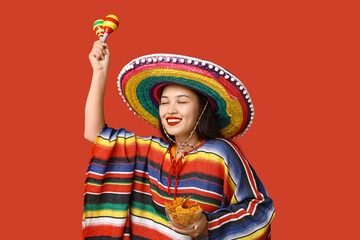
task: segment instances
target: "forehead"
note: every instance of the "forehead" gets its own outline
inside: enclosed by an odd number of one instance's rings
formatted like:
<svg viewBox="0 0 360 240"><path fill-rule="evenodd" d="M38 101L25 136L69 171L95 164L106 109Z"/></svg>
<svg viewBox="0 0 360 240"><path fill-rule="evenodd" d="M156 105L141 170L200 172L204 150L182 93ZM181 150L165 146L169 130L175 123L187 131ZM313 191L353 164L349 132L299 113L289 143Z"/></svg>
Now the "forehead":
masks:
<svg viewBox="0 0 360 240"><path fill-rule="evenodd" d="M179 85L168 85L166 86L165 86L162 92L162 98L163 96L170 97L182 96L187 96L191 98L196 97L197 97L196 93L192 90L189 88Z"/></svg>

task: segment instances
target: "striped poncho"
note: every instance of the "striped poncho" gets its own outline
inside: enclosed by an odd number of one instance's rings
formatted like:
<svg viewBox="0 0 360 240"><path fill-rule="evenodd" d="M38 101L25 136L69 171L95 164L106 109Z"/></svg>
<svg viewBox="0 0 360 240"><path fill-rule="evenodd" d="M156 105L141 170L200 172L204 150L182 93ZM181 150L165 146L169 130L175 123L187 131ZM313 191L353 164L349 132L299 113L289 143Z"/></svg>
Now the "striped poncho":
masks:
<svg viewBox="0 0 360 240"><path fill-rule="evenodd" d="M87 240L149 239L191 239L190 236L177 233L168 227L168 221L163 203L172 201L174 197L175 178L170 174L169 180L168 173L171 166L169 149L170 145L159 138L152 137L146 138L137 137L131 132L127 132L123 129L117 130L105 126L94 143L85 186L83 224L83 237ZM201 239L254 239L261 240L269 239L270 231L270 224L274 214L273 204L264 187L251 167L237 147L225 139L206 140L202 145L185 157L178 177L177 196L189 196L203 206L208 222L208 234ZM168 180L171 182L168 190Z"/></svg>

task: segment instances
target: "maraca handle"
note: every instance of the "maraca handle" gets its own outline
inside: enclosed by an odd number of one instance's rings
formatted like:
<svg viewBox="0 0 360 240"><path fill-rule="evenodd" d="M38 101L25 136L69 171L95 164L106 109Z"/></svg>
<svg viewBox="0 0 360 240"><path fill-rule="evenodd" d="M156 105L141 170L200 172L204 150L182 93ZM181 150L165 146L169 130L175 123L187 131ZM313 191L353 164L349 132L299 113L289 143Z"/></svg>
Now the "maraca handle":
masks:
<svg viewBox="0 0 360 240"><path fill-rule="evenodd" d="M109 34L105 32L101 40L101 41L105 43L106 39L107 38Z"/></svg>

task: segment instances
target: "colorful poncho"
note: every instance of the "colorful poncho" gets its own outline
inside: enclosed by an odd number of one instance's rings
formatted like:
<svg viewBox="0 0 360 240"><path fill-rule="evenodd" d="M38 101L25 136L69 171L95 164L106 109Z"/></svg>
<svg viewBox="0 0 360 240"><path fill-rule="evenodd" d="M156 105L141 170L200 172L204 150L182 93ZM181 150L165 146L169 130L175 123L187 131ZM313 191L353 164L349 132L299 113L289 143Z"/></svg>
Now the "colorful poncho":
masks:
<svg viewBox="0 0 360 240"><path fill-rule="evenodd" d="M170 145L161 139L154 137L145 138L137 137L131 132L127 132L123 129L117 130L105 126L94 143L85 186L83 224L83 238L88 240L149 239L191 239L190 236L181 234L174 231L168 226L168 219L165 212L164 202L171 202L174 198L175 177L170 174L168 178L168 172L171 166L169 150ZM189 197L203 206L208 222L208 235L201 239L251 239L262 240L269 239L270 231L270 224L275 212L273 207L273 203L256 174L237 147L226 139L215 139L206 141L194 151L189 153L183 160L181 169L178 176L177 196Z"/></svg>

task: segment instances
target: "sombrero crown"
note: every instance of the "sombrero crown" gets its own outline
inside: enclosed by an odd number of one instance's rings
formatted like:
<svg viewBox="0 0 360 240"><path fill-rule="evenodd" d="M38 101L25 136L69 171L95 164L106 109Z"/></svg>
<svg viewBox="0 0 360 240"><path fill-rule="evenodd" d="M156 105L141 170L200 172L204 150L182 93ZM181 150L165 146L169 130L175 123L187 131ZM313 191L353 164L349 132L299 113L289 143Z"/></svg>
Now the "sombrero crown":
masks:
<svg viewBox="0 0 360 240"><path fill-rule="evenodd" d="M202 94L208 98L217 118L217 121L223 135L227 138L232 138L240 134L243 135L251 125L254 115L254 108L250 96L245 87L238 78L223 68L211 62L191 57L171 54L153 54L137 58L130 62L123 68L118 77L118 87L124 101L130 106L130 110L134 110L140 117L156 127L158 127L158 114L160 91L163 86L170 84L178 84L189 88Z"/></svg>

